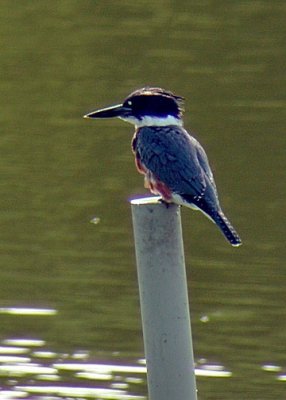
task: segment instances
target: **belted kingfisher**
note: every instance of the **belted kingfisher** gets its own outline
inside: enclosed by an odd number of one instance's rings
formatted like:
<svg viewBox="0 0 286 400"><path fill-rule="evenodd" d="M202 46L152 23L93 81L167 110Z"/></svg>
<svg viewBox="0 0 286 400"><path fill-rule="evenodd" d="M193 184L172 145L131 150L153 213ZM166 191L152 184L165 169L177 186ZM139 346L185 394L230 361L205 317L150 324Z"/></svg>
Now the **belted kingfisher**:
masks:
<svg viewBox="0 0 286 400"><path fill-rule="evenodd" d="M131 93L121 104L99 110L86 114L83 118L109 118L116 117L135 125L135 133L132 140L132 149L135 155L135 161L138 171L145 176L145 185L153 194L160 195L165 203L174 203L202 211L208 217L219 227L226 238L232 246L241 246L241 239L224 214L219 203L216 186L206 153L200 143L183 128L183 98L163 89L155 87L145 87Z"/></svg>

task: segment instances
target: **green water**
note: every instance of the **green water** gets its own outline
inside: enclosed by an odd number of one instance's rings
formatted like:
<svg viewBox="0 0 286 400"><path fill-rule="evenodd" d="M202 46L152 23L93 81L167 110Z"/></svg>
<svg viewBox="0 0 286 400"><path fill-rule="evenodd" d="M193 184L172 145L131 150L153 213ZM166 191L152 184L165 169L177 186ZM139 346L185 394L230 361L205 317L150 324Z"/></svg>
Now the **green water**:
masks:
<svg viewBox="0 0 286 400"><path fill-rule="evenodd" d="M87 350L91 360L114 360L125 364L143 357L143 349L129 198L145 193L142 177L136 173L130 147L133 128L119 120L89 121L82 119L82 115L94 109L118 103L134 89L147 85L162 86L186 98L185 127L194 132L206 149L214 171L223 207L243 239L244 246L236 250L228 245L217 229L201 214L186 210L182 211L187 268L189 281L195 357L198 362L220 363L233 374L229 379L198 378L199 398L204 400L227 399L282 399L286 390L286 384L277 379L286 367L285 283L285 173L286 119L285 70L286 4L282 1L140 1L28 1L2 0L0 18L0 44L1 48L0 79L1 128L0 147L0 225L0 307L23 307L54 308L58 314L49 317L0 315L0 341L12 338L39 338L45 340L49 349L60 353ZM269 363L281 368L280 372L265 372L262 367ZM13 385L0 377L1 388ZM94 217L101 218L97 226L88 222ZM147 394L144 384L135 393Z"/></svg>

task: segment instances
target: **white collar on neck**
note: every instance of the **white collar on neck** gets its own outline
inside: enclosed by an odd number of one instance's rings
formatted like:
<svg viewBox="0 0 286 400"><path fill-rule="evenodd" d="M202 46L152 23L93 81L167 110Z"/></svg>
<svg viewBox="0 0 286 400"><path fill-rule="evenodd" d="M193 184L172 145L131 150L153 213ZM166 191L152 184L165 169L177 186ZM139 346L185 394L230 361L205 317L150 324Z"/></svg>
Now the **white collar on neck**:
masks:
<svg viewBox="0 0 286 400"><path fill-rule="evenodd" d="M146 126L168 126L170 125L183 126L183 123L182 119L174 117L175 116L169 115L168 116L164 118L149 116L142 117L141 119L138 119L134 117L127 117L119 118L125 121L135 125L138 128Z"/></svg>

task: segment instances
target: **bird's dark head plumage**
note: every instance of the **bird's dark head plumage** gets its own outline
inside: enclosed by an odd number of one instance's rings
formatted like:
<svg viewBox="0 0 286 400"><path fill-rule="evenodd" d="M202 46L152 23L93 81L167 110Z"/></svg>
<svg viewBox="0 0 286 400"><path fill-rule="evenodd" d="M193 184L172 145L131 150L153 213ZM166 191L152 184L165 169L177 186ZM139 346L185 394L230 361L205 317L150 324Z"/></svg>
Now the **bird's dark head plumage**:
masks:
<svg viewBox="0 0 286 400"><path fill-rule="evenodd" d="M176 118L181 118L183 111L183 98L161 88L155 87L145 87L132 92L124 101L122 106L130 107L135 118L141 119L146 116L161 118L164 118L168 116L172 116Z"/></svg>
<svg viewBox="0 0 286 400"><path fill-rule="evenodd" d="M133 92L120 104L92 112L86 115L85 118L110 118L117 117L133 124L138 127L147 126L151 126L182 125L183 102L183 98L161 88L155 87L144 87Z"/></svg>

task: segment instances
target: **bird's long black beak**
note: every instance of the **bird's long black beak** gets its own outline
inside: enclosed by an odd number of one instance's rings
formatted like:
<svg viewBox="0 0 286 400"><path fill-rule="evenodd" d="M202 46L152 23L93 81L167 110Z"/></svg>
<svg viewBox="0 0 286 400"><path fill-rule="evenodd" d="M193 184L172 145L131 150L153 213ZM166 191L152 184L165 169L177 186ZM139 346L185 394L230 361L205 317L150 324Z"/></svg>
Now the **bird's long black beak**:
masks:
<svg viewBox="0 0 286 400"><path fill-rule="evenodd" d="M117 105L102 109L94 111L85 115L84 114L84 118L106 118L125 117L130 116L131 110L130 108L122 106L124 105L122 104L118 104L120 105Z"/></svg>

